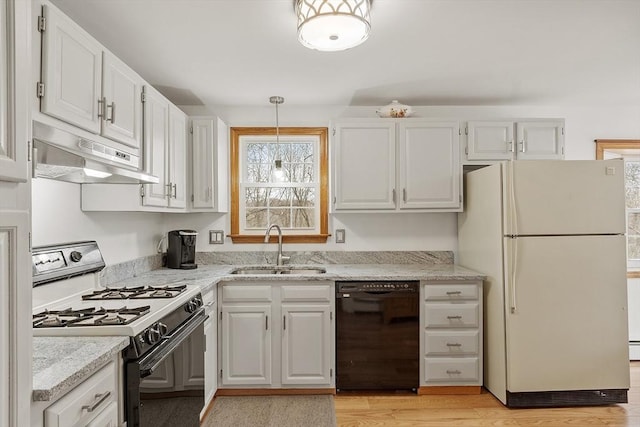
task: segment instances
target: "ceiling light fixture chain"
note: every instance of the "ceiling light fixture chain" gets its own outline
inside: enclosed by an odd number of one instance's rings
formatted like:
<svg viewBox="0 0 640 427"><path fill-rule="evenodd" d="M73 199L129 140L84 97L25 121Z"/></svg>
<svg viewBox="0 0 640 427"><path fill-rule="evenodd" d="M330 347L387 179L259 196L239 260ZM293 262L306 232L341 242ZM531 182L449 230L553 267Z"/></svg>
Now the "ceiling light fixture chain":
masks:
<svg viewBox="0 0 640 427"><path fill-rule="evenodd" d="M295 8L298 24L298 39L304 46L321 51L337 51L349 49L362 43L368 38L370 30L370 16L371 0L295 0Z"/></svg>

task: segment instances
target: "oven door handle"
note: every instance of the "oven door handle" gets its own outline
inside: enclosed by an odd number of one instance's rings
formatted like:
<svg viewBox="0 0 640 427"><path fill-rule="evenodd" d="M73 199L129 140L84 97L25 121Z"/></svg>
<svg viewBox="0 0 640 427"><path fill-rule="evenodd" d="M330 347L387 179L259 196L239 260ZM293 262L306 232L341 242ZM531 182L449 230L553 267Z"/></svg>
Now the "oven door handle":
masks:
<svg viewBox="0 0 640 427"><path fill-rule="evenodd" d="M138 361L139 365L140 378L146 377L152 374L169 355L193 333L198 327L204 323L208 316L206 316L203 307L187 322L182 325L164 339L162 343Z"/></svg>

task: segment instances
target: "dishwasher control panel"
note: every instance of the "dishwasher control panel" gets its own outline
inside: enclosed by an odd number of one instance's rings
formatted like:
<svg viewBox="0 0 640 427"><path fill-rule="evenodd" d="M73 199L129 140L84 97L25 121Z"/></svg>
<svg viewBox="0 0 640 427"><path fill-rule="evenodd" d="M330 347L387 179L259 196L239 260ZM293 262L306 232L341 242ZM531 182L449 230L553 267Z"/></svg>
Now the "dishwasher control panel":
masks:
<svg viewBox="0 0 640 427"><path fill-rule="evenodd" d="M351 292L419 292L419 281L355 281L353 282L336 282L336 293Z"/></svg>

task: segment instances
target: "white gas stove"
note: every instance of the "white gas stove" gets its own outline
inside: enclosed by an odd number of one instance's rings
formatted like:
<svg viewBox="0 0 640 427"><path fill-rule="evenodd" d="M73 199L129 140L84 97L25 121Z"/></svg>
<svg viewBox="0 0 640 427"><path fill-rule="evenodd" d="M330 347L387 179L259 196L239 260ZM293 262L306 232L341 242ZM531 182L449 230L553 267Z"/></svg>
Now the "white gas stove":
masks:
<svg viewBox="0 0 640 427"><path fill-rule="evenodd" d="M145 286L130 288L101 286L99 282L99 272L105 265L96 242L88 241L38 247L33 249L33 336L103 336L112 335L131 336L138 355L149 349L199 310L203 306L199 287L177 282L157 287Z"/></svg>

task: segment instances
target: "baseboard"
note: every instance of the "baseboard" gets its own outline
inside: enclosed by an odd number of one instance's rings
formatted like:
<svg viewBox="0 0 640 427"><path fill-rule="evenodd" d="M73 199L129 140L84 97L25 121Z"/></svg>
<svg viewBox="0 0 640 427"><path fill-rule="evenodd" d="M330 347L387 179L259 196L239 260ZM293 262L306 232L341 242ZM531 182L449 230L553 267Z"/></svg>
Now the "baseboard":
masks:
<svg viewBox="0 0 640 427"><path fill-rule="evenodd" d="M482 386L422 386L418 388L417 395L468 395L481 394L482 390Z"/></svg>
<svg viewBox="0 0 640 427"><path fill-rule="evenodd" d="M629 349L629 357L631 361L636 361L640 360L640 342L630 342Z"/></svg>
<svg viewBox="0 0 640 427"><path fill-rule="evenodd" d="M298 389L268 389L246 388L219 388L216 392L215 396L257 396L280 395L336 395L336 388L318 388L306 389L302 388Z"/></svg>

